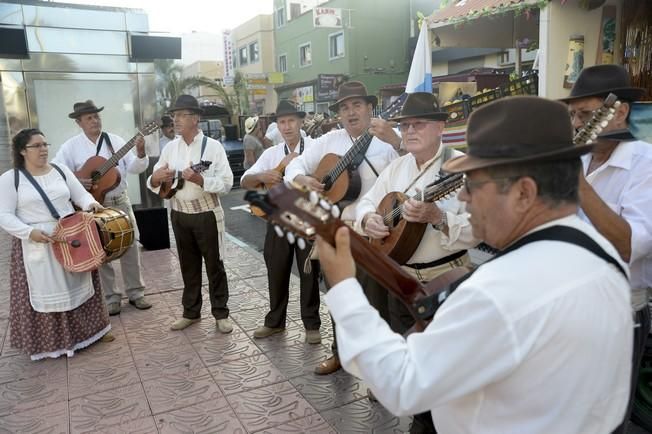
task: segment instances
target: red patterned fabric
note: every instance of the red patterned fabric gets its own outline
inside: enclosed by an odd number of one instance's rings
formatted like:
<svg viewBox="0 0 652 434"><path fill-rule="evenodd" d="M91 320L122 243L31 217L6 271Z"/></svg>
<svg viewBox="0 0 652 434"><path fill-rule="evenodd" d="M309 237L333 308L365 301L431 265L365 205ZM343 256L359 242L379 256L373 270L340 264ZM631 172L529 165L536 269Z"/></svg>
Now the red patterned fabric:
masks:
<svg viewBox="0 0 652 434"><path fill-rule="evenodd" d="M103 247L93 215L89 213L78 212L62 218L61 218L56 226L52 236L56 241L53 245L54 254L57 260L61 263L65 270L72 272L85 272L95 270L103 263L106 258L106 254Z"/></svg>

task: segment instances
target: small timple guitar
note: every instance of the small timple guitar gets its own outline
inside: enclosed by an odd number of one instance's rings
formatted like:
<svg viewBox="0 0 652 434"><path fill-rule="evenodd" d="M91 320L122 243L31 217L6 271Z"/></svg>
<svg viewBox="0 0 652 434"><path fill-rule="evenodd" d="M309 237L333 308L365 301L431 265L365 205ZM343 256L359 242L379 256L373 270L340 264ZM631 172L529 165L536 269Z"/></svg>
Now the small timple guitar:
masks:
<svg viewBox="0 0 652 434"><path fill-rule="evenodd" d="M402 218L403 203L410 198L401 192L390 192L383 198L378 206L377 212L382 216L385 224L389 229L390 233L386 238L372 240L371 244L380 251L388 255L402 265L413 255L422 239L427 226L425 223L408 222ZM423 192L412 197L414 199L425 202L434 202L443 198L459 189L463 183L463 175L460 173L445 176L428 185Z"/></svg>
<svg viewBox="0 0 652 434"><path fill-rule="evenodd" d="M92 185L89 192L93 195L97 202L103 203L106 194L118 186L121 181L121 175L116 167L121 159L135 146L137 138L140 136L144 137L156 131L159 127L155 120L147 124L133 137L108 159L97 155L88 159L80 169L74 172L77 178L82 179L91 179Z"/></svg>
<svg viewBox="0 0 652 434"><path fill-rule="evenodd" d="M182 177L182 171L177 171L176 175L173 181L169 183L163 182L160 187L159 194L160 198L168 199L172 198L176 193L179 190L184 186L185 181ZM191 166L190 168L197 173L201 173L209 168L212 163L211 161L207 161L201 160L200 162Z"/></svg>
<svg viewBox="0 0 652 434"><path fill-rule="evenodd" d="M416 280L406 272L392 259L376 250L365 239L350 230L351 248L352 254L357 264L363 268L382 286L386 288L403 302L416 321L416 331L422 331L437 309L452 290L450 285L468 273L469 269L464 267L456 268L442 275L425 285ZM303 238L311 239L317 234L334 245L334 235L338 228L345 225L339 218L339 209L320 196L315 192L311 192L288 188L285 184L279 184L270 190L266 195L252 191L246 192L245 199L265 211L270 221L276 224L275 230L279 235L283 235L283 229L287 230L288 241L297 243L300 247L305 245Z"/></svg>

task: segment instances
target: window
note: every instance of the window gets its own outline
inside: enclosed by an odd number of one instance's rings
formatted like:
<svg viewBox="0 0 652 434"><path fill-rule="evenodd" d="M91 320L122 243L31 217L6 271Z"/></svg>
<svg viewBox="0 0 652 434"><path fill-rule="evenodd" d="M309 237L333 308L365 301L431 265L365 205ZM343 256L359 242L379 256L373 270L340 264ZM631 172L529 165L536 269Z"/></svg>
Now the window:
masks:
<svg viewBox="0 0 652 434"><path fill-rule="evenodd" d="M344 57L344 36L343 32L333 34L329 35L329 58L332 59Z"/></svg>
<svg viewBox="0 0 652 434"><path fill-rule="evenodd" d="M253 64L259 61L259 53L258 42L254 42L249 45L249 62Z"/></svg>
<svg viewBox="0 0 652 434"><path fill-rule="evenodd" d="M239 49L239 62L240 66L247 65L248 63L248 49L247 47L243 47Z"/></svg>
<svg viewBox="0 0 652 434"><path fill-rule="evenodd" d="M279 55L278 60L278 72L283 72L283 73L287 72L287 55L285 54L281 55Z"/></svg>
<svg viewBox="0 0 652 434"><path fill-rule="evenodd" d="M285 8L280 8L276 10L276 24L277 28L279 28L285 26L286 21L285 12Z"/></svg>
<svg viewBox="0 0 652 434"><path fill-rule="evenodd" d="M311 59L311 45L312 44L309 43L299 46L299 52L300 66L304 67L306 66L310 66L312 62Z"/></svg>

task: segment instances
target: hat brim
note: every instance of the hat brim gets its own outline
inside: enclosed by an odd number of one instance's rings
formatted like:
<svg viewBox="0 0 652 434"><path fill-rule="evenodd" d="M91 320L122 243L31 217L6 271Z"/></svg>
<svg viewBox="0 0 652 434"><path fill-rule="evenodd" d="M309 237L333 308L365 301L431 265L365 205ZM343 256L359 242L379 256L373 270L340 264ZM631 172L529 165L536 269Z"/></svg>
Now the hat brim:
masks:
<svg viewBox="0 0 652 434"><path fill-rule="evenodd" d="M551 161L571 159L576 158L591 151L594 145L581 145L554 151L517 158L484 158L467 155L456 157L445 162L442 168L445 171L453 173L466 172L506 164L513 164L537 161Z"/></svg>
<svg viewBox="0 0 652 434"><path fill-rule="evenodd" d="M75 119L85 114L89 114L101 112L104 108L104 106L103 106L99 108L89 108L80 110L75 112L69 113L68 117L72 119Z"/></svg>
<svg viewBox="0 0 652 434"><path fill-rule="evenodd" d="M622 141L637 140L628 129L619 129L599 134L597 138L600 139L617 140Z"/></svg>
<svg viewBox="0 0 652 434"><path fill-rule="evenodd" d="M398 122L403 119L414 118L424 119L436 121L447 121L449 114L446 112L430 112L432 113L414 114L409 114L395 117L387 119L390 121Z"/></svg>
<svg viewBox="0 0 652 434"><path fill-rule="evenodd" d="M296 111L298 112L285 113L277 114L273 116L269 117L272 122L276 122L277 119L281 117L288 116L298 116L299 118L304 119L306 115L306 112L302 111Z"/></svg>
<svg viewBox="0 0 652 434"><path fill-rule="evenodd" d="M175 111L186 110L192 111L197 114L203 114L204 112L204 110L200 108L194 107L176 107L168 109L168 113L174 113Z"/></svg>
<svg viewBox="0 0 652 434"><path fill-rule="evenodd" d="M634 87L623 87L621 88L615 88L602 90L598 92L593 92L570 96L568 97L559 99L559 101L567 103L579 99L594 97L606 97L610 93L617 95L619 99L630 101L637 101L645 95L646 89Z"/></svg>
<svg viewBox="0 0 652 434"><path fill-rule="evenodd" d="M329 109L334 112L337 112L340 104L347 100L355 98L361 98L372 104L374 107L377 106L378 100L376 96L370 95L352 95L342 98L329 106Z"/></svg>

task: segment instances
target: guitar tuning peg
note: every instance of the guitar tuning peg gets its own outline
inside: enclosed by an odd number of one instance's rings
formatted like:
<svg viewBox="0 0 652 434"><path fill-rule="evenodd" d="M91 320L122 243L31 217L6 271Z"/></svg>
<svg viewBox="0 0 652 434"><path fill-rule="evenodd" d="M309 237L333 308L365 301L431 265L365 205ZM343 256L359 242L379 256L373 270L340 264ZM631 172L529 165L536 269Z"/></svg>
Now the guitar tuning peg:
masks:
<svg viewBox="0 0 652 434"><path fill-rule="evenodd" d="M277 236L282 238L284 236L284 232L282 228L280 226L276 225L274 225L274 229L277 235Z"/></svg>
<svg viewBox="0 0 652 434"><path fill-rule="evenodd" d="M294 243L296 239L293 233L291 232L287 232L286 236L287 240L290 244L294 244Z"/></svg>
<svg viewBox="0 0 652 434"><path fill-rule="evenodd" d="M331 205L328 201L324 199L320 199L319 201L319 205L324 209L326 210L330 210L331 209Z"/></svg>
<svg viewBox="0 0 652 434"><path fill-rule="evenodd" d="M597 139L597 133L592 133L590 136L590 140L594 140Z"/></svg>
<svg viewBox="0 0 652 434"><path fill-rule="evenodd" d="M594 140L590 139L586 141L585 144L588 145L592 144L594 142L592 141Z"/></svg>
<svg viewBox="0 0 652 434"><path fill-rule="evenodd" d="M314 191L310 191L309 196L309 200L312 205L316 205L319 201L319 197L318 193Z"/></svg>
<svg viewBox="0 0 652 434"><path fill-rule="evenodd" d="M604 128L608 125L608 121L606 120L604 120L599 123L601 124L599 124L601 128Z"/></svg>
<svg viewBox="0 0 652 434"><path fill-rule="evenodd" d="M607 121L611 121L614 117L614 115L615 114L611 113L607 115L606 118Z"/></svg>
<svg viewBox="0 0 652 434"><path fill-rule="evenodd" d="M304 239L302 238L297 238L296 242L299 249L301 250L305 250L306 246L306 243Z"/></svg>
<svg viewBox="0 0 652 434"><path fill-rule="evenodd" d="M333 205L330 211L331 211L331 215L335 218L339 218L341 214L339 207L337 205Z"/></svg>
<svg viewBox="0 0 652 434"><path fill-rule="evenodd" d="M621 103L622 105L621 101L617 100L614 104L613 106L615 109L619 107L620 107Z"/></svg>

